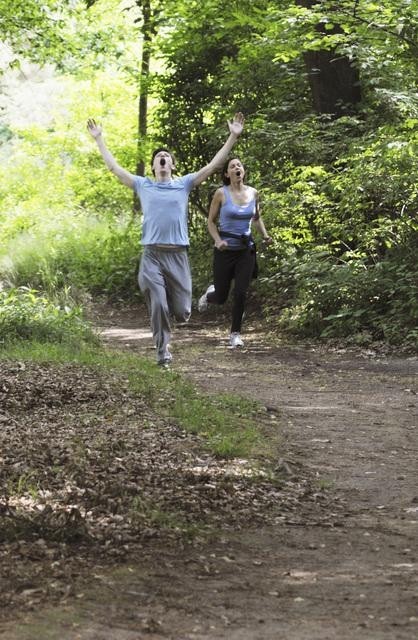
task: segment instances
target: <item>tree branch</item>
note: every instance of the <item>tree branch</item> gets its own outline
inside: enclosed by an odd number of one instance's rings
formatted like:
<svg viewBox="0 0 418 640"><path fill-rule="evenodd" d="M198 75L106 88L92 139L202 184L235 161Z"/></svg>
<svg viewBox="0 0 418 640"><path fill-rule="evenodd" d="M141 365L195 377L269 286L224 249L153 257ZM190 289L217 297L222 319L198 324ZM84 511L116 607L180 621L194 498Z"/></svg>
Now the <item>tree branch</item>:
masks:
<svg viewBox="0 0 418 640"><path fill-rule="evenodd" d="M395 31L394 31L388 27L378 25L362 17L357 14L357 10L359 2L360 1L356 0L355 10L352 15L349 11L342 8L338 10L343 14L348 15L356 21L366 25L370 27L371 26L378 30L395 37L401 40L414 50L418 50L418 43Z"/></svg>

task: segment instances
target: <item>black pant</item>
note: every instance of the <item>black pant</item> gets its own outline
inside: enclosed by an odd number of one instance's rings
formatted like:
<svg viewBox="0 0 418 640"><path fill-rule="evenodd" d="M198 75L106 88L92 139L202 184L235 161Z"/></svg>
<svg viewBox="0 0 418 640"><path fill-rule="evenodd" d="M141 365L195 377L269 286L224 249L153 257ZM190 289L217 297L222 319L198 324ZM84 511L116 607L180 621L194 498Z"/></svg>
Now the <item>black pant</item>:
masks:
<svg viewBox="0 0 418 640"><path fill-rule="evenodd" d="M256 255L254 246L237 250L222 250L214 249L213 268L215 291L207 295L208 302L214 304L221 304L225 303L228 297L232 281L234 279L234 285L231 332L240 332L247 293L254 271L256 260Z"/></svg>

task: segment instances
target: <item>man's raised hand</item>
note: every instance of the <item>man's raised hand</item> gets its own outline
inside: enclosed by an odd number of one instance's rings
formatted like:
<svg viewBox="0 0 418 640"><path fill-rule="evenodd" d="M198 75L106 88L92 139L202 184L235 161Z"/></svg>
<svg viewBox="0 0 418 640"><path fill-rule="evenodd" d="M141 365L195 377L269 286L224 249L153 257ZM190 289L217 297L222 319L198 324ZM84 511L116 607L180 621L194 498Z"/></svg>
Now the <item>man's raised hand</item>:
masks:
<svg viewBox="0 0 418 640"><path fill-rule="evenodd" d="M95 140L102 132L102 127L96 124L96 123L94 119L88 119L87 124L87 128L89 132Z"/></svg>
<svg viewBox="0 0 418 640"><path fill-rule="evenodd" d="M228 121L228 125L230 132L238 137L242 132L244 125L244 116L241 112L237 112L234 116L233 120L232 121Z"/></svg>

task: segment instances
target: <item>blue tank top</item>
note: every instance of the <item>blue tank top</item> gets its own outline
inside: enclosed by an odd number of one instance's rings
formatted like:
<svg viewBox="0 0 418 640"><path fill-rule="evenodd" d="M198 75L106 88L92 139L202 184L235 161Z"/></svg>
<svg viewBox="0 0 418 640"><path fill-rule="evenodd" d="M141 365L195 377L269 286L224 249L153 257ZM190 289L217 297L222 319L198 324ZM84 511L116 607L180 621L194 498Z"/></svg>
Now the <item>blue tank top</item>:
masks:
<svg viewBox="0 0 418 640"><path fill-rule="evenodd" d="M256 212L256 203L254 198L248 203L243 205L239 205L233 202L228 187L224 185L223 190L225 197L225 203L220 207L219 228L219 233L222 239L228 243L228 249L234 250L243 249L245 245L240 238L227 237L222 235L222 231L239 236L246 235L248 238L251 234L251 221ZM248 247L255 243L250 241Z"/></svg>

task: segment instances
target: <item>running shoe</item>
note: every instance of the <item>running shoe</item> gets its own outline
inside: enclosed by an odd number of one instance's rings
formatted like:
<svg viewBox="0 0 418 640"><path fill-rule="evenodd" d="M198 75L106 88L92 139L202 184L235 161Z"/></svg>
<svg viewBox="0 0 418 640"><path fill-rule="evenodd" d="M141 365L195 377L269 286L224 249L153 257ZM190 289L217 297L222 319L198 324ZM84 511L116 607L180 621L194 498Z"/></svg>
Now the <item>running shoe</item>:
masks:
<svg viewBox="0 0 418 640"><path fill-rule="evenodd" d="M230 338L229 343L231 348L243 347L245 345L244 344L243 340L242 340L239 332L233 332L230 334Z"/></svg>
<svg viewBox="0 0 418 640"><path fill-rule="evenodd" d="M210 284L204 294L199 298L198 303L198 310L199 312L203 312L207 310L208 305L207 294L208 294L215 291L215 288L213 284Z"/></svg>

